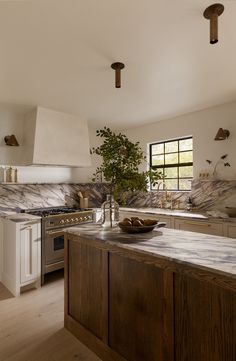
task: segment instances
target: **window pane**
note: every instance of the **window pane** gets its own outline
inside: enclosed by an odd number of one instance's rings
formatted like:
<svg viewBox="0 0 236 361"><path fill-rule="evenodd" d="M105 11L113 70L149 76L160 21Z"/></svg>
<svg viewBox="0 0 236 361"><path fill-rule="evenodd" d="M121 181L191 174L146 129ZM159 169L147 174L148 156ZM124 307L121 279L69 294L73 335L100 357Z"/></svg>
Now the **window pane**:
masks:
<svg viewBox="0 0 236 361"><path fill-rule="evenodd" d="M190 152L186 152L180 153L180 163L185 163L194 161L193 160L193 153L191 150Z"/></svg>
<svg viewBox="0 0 236 361"><path fill-rule="evenodd" d="M178 176L178 168L176 167L173 167L169 168L165 168L165 174L166 178L177 178Z"/></svg>
<svg viewBox="0 0 236 361"><path fill-rule="evenodd" d="M169 142L165 144L165 153L178 152L178 141L172 141L174 142Z"/></svg>
<svg viewBox="0 0 236 361"><path fill-rule="evenodd" d="M152 154L163 154L164 152L164 143L159 143L161 144L156 144L151 146L152 152Z"/></svg>
<svg viewBox="0 0 236 361"><path fill-rule="evenodd" d="M161 143L151 144L150 162L153 167L163 172L164 176L165 187L163 187L163 182L160 180L156 186L151 185L151 189L156 190L156 189L174 191L176 190L185 191L191 190L191 182L193 178L193 141L192 137L187 139L180 139L168 141L168 140ZM186 163L191 165L181 166Z"/></svg>
<svg viewBox="0 0 236 361"><path fill-rule="evenodd" d="M193 167L191 166L187 166L185 167L179 167L179 177L182 178L182 177L186 178L193 177Z"/></svg>
<svg viewBox="0 0 236 361"><path fill-rule="evenodd" d="M178 188L178 184L177 179L166 179L165 181L166 189L169 190L177 190Z"/></svg>
<svg viewBox="0 0 236 361"><path fill-rule="evenodd" d="M180 179L179 182L179 190L191 190L191 180L189 179Z"/></svg>
<svg viewBox="0 0 236 361"><path fill-rule="evenodd" d="M165 164L174 164L178 163L178 153L174 153L172 154L166 154L165 157Z"/></svg>
<svg viewBox="0 0 236 361"><path fill-rule="evenodd" d="M191 139L187 139L181 140L179 142L179 150L181 151L188 150L192 150L193 148L193 142L192 137Z"/></svg>
<svg viewBox="0 0 236 361"><path fill-rule="evenodd" d="M164 155L155 155L157 156L153 156L152 159L152 166L159 165L165 164L164 163Z"/></svg>

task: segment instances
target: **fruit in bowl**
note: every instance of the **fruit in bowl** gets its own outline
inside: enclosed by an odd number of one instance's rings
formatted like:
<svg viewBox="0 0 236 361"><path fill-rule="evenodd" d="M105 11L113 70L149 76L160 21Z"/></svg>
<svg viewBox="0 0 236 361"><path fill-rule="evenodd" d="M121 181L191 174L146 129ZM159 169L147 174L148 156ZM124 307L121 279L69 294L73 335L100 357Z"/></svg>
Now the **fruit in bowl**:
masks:
<svg viewBox="0 0 236 361"><path fill-rule="evenodd" d="M166 225L165 223L158 223L158 220L150 219L144 219L137 217L132 217L130 218L124 218L123 221L119 222L118 224L122 231L129 233L144 233L152 231L156 226L158 227L162 227Z"/></svg>

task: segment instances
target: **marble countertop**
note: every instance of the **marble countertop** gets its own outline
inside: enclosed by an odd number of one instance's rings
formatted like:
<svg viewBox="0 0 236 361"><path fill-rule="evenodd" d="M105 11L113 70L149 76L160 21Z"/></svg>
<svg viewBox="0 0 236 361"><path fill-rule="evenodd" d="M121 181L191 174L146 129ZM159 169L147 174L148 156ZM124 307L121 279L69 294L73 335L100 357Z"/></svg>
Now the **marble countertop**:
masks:
<svg viewBox="0 0 236 361"><path fill-rule="evenodd" d="M236 223L236 218L229 218L231 217L223 218L213 217L207 214L208 213L190 211L182 210L173 210L169 209L153 208L149 207L145 208L139 208L119 207L120 211L127 212L136 212L148 214L152 215L156 214L169 216L176 217L190 218L191 219L206 220L226 222L230 222Z"/></svg>
<svg viewBox="0 0 236 361"><path fill-rule="evenodd" d="M75 226L72 228L65 229L65 232L85 238L104 242L123 249L132 250L139 253L152 255L165 258L169 260L188 265L195 266L209 270L219 274L223 274L232 277L236 279L236 240L229 238L171 229L165 228L157 229L150 233L136 234L128 234L123 232L117 227L110 229L105 229L96 224L89 224L87 225Z"/></svg>
<svg viewBox="0 0 236 361"><path fill-rule="evenodd" d="M159 214L173 216L187 217L194 218L206 219L210 218L208 216L201 213L193 212L189 212L185 210L175 210L159 208L134 208L124 207L120 207L121 212L122 211L137 212L152 214Z"/></svg>
<svg viewBox="0 0 236 361"><path fill-rule="evenodd" d="M36 219L41 219L41 217L25 213L19 213L8 211L4 212L0 212L0 217L6 219L14 221L15 220L19 221L22 220L22 222L27 220L28 221Z"/></svg>

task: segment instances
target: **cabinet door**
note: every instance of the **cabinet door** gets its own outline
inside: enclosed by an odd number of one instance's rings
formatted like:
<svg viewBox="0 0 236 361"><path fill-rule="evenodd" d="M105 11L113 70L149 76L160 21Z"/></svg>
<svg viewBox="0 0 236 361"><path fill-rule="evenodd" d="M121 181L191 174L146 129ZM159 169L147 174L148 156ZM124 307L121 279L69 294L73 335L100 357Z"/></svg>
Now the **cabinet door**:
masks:
<svg viewBox="0 0 236 361"><path fill-rule="evenodd" d="M201 233L222 236L223 234L223 227L221 223L215 223L192 220L175 219L175 229L183 230Z"/></svg>
<svg viewBox="0 0 236 361"><path fill-rule="evenodd" d="M224 288L210 283L201 281L186 275L175 274L174 290L175 306L175 361L236 361L236 292Z"/></svg>
<svg viewBox="0 0 236 361"><path fill-rule="evenodd" d="M109 346L129 361L169 361L173 360L173 350L172 346L173 338L173 330L171 326L171 322L173 315L172 291L173 283L172 273L164 273L162 269L120 256L110 252L109 257ZM167 289L169 293L166 293Z"/></svg>
<svg viewBox="0 0 236 361"><path fill-rule="evenodd" d="M230 224L230 223L226 225L226 232L225 236L228 237L232 238L236 238L236 224Z"/></svg>
<svg viewBox="0 0 236 361"><path fill-rule="evenodd" d="M38 242L40 241L39 234L39 224L34 224L32 225L23 225L20 229L20 257L21 261L20 270L20 283L22 284L26 283L35 279L36 281L38 274Z"/></svg>
<svg viewBox="0 0 236 361"><path fill-rule="evenodd" d="M68 314L80 324L96 336L101 339L105 340L107 337L107 327L106 316L104 319L105 312L107 312L107 252L105 252L77 241L68 239L68 257L69 261L68 278L69 287L68 288L68 297L69 301L68 306Z"/></svg>

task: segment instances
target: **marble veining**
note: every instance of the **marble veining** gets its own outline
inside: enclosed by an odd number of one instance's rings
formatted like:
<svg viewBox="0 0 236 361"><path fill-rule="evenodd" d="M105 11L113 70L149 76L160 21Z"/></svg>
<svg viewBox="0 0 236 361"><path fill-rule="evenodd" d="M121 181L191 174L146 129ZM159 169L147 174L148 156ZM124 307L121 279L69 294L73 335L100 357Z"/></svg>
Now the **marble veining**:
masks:
<svg viewBox="0 0 236 361"><path fill-rule="evenodd" d="M86 184L0 184L0 211L9 210L14 210L18 208L24 209L33 208L62 206L66 204L70 206L79 206L79 201L78 192L82 191L87 193L89 198L89 207L100 207L101 204L105 199L109 191L108 185L102 184L84 183Z"/></svg>
<svg viewBox="0 0 236 361"><path fill-rule="evenodd" d="M0 186L0 211L5 209L12 210L19 208L32 208L61 206L67 204L70 206L78 206L79 202L78 191L86 192L89 199L89 207L100 207L109 192L109 185L105 183L89 183L67 184L6 184L2 183ZM192 192L171 192L171 200L173 208L178 208L185 209L188 197L191 196L194 203L194 209L202 211L210 209L223 209L227 205L236 206L236 181L196 181L192 183ZM127 194L126 201L126 206L135 208L146 207L160 207L164 200L166 209L171 206L169 199L165 203L166 193L162 191L157 192L149 192L145 193L139 192Z"/></svg>
<svg viewBox="0 0 236 361"><path fill-rule="evenodd" d="M128 234L121 231L118 227L111 229L105 229L98 225L93 224L73 227L65 230L68 233L108 243L123 248L143 253L166 258L175 262L198 266L198 267L236 278L236 242L234 239L185 231L162 228L161 231L157 229L150 233L136 234Z"/></svg>

